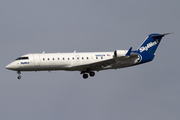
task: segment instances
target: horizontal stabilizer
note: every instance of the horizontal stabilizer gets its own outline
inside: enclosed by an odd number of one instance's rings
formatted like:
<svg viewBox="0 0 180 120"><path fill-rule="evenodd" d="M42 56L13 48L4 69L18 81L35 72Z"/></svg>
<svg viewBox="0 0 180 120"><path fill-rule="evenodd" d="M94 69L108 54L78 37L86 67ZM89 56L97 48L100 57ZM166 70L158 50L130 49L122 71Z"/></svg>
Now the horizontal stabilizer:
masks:
<svg viewBox="0 0 180 120"><path fill-rule="evenodd" d="M154 35L153 34L152 38L163 37L166 35L171 34L173 33L164 33L166 34Z"/></svg>

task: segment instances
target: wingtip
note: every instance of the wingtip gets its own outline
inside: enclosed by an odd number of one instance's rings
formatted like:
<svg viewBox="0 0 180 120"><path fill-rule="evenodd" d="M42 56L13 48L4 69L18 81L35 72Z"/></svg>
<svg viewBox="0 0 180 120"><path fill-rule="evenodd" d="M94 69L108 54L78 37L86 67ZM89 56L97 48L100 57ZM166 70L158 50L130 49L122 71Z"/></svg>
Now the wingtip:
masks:
<svg viewBox="0 0 180 120"><path fill-rule="evenodd" d="M130 56L132 49L132 47L130 47L130 48L126 54L126 56Z"/></svg>

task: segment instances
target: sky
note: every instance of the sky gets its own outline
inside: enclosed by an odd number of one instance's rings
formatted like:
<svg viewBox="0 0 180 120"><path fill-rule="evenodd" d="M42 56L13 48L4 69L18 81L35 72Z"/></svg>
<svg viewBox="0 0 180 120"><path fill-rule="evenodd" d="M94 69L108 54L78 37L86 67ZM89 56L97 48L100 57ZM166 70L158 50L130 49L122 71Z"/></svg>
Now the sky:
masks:
<svg viewBox="0 0 180 120"><path fill-rule="evenodd" d="M0 66L0 120L94 120L117 120L121 119L126 120L180 120L180 95L179 62L180 58L178 49L180 44L180 39L179 35L180 31L180 13L180 0L84 0L50 0L32 0L28 1L20 0L0 0L0 55L1 59ZM174 33L163 37L163 38L156 52L155 58L152 62L132 67L115 70L111 70L96 72L96 76L90 77L86 80L83 79L79 72L53 71L50 74L48 71L40 72L21 72L22 79L18 81L16 72L5 69L5 66L21 55L32 53L42 53L44 50L46 53L67 52L72 52L75 50L78 52L97 52L121 50L128 50L131 46L135 50L150 33L168 33Z"/></svg>

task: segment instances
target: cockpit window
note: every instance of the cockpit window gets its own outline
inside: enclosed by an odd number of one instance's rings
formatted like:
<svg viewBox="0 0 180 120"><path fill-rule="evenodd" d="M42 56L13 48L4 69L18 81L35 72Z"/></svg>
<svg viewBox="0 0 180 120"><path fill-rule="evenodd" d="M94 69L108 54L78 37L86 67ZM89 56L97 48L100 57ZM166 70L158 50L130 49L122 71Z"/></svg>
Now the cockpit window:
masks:
<svg viewBox="0 0 180 120"><path fill-rule="evenodd" d="M28 57L19 57L15 60L21 60L30 59Z"/></svg>

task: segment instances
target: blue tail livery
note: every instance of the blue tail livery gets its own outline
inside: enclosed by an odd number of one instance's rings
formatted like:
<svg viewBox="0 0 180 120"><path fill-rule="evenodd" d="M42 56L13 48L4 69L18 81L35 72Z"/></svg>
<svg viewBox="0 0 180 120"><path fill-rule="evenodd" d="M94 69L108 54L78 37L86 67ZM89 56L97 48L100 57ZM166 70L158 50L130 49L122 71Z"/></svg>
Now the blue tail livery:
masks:
<svg viewBox="0 0 180 120"><path fill-rule="evenodd" d="M137 63L142 63L151 61L151 59L152 61L155 55L156 50L161 41L162 37L164 37L164 36L172 33L168 33L164 34L150 34L145 40L139 47L139 49L138 47L136 51L133 52L137 52L139 55L139 62Z"/></svg>

